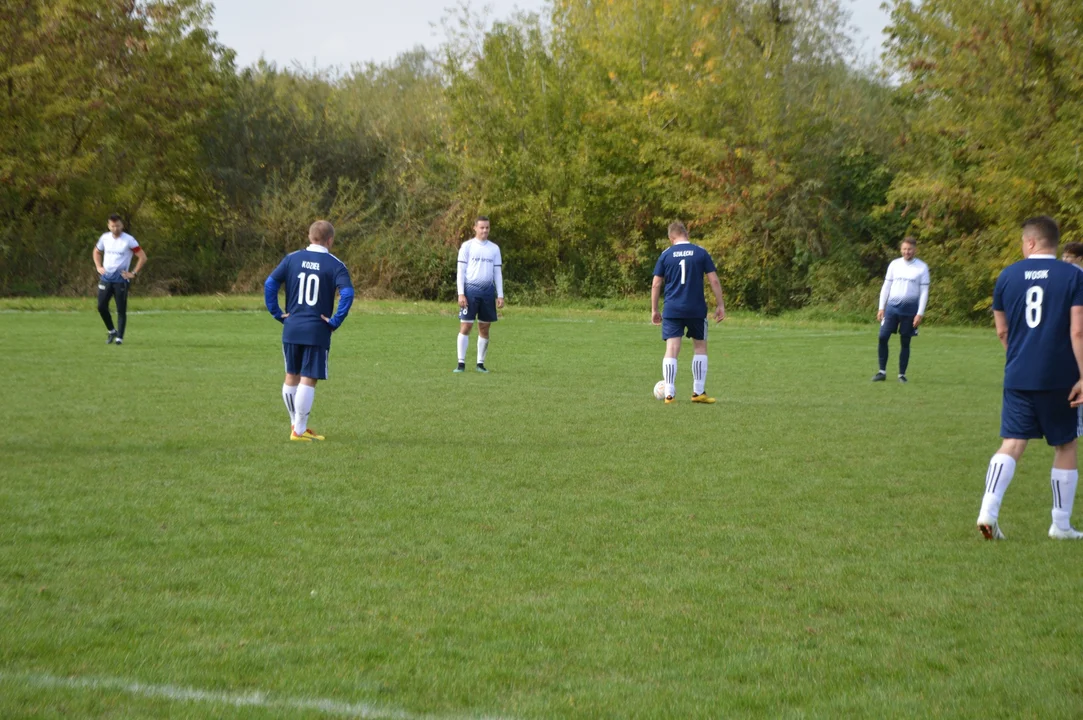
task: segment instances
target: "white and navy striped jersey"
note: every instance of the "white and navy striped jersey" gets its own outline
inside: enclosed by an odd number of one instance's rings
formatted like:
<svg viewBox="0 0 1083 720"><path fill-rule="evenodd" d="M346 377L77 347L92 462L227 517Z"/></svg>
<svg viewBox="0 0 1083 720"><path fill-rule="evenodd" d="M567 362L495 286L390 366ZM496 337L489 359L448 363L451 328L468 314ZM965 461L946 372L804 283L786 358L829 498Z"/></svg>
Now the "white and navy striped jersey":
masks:
<svg viewBox="0 0 1083 720"><path fill-rule="evenodd" d="M457 276L457 289L459 295L492 295L495 289L496 297L503 298L501 253L498 246L491 241L474 238L463 243L458 253Z"/></svg>
<svg viewBox="0 0 1083 720"><path fill-rule="evenodd" d="M889 309L900 315L924 315L928 299L930 276L928 266L922 261L916 258L908 262L900 257L890 263L880 295L879 310Z"/></svg>
<svg viewBox="0 0 1083 720"><path fill-rule="evenodd" d="M140 246L134 237L127 233L123 232L116 238L110 231L102 234L96 244L96 248L104 255L102 264L105 271L102 280L108 282L122 282L124 279L121 273L129 270L133 254L140 251Z"/></svg>

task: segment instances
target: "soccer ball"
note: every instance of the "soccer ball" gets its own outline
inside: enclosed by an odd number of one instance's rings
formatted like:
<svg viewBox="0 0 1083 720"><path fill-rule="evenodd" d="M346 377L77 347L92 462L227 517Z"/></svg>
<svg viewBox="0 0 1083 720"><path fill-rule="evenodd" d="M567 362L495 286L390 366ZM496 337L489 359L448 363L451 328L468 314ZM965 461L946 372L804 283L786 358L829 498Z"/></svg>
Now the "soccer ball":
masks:
<svg viewBox="0 0 1083 720"><path fill-rule="evenodd" d="M653 392L654 397L659 400L663 400L665 397L665 382L662 380L658 381L654 387Z"/></svg>

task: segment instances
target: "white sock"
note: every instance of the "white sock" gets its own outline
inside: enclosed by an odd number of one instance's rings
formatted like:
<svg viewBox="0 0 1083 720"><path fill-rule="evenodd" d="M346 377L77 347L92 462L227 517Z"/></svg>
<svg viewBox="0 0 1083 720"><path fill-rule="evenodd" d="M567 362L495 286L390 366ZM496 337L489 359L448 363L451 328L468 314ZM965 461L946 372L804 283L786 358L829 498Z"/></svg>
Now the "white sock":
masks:
<svg viewBox="0 0 1083 720"><path fill-rule="evenodd" d="M298 435L303 435L306 429L314 399L315 387L303 384L298 386L295 396L295 419L293 432Z"/></svg>
<svg viewBox="0 0 1083 720"><path fill-rule="evenodd" d="M295 416L295 396L298 386L291 386L284 383L282 389L282 396L290 418L290 423L293 427Z"/></svg>
<svg viewBox="0 0 1083 720"><path fill-rule="evenodd" d="M676 358L671 358L667 357L663 359L663 377L665 384L665 392L667 397L675 397L675 380L677 373L678 362Z"/></svg>
<svg viewBox="0 0 1083 720"><path fill-rule="evenodd" d="M998 453L992 456L987 471L985 493L983 497L979 518L997 520L1001 503L1007 488L1012 480L1016 467L1016 461L1009 455Z"/></svg>
<svg viewBox="0 0 1083 720"><path fill-rule="evenodd" d="M694 394L699 395L705 393L705 386L708 364L707 355L693 355L692 369L694 382Z"/></svg>
<svg viewBox="0 0 1083 720"><path fill-rule="evenodd" d="M1064 530L1070 528L1070 521L1078 479L1078 471L1053 468L1051 472L1051 485L1053 497L1052 522L1060 529Z"/></svg>
<svg viewBox="0 0 1083 720"><path fill-rule="evenodd" d="M477 364L483 364L486 357L489 339L479 337L477 344Z"/></svg>
<svg viewBox="0 0 1083 720"><path fill-rule="evenodd" d="M458 361L460 364L464 364L469 342L469 335L465 335L460 333L457 338Z"/></svg>

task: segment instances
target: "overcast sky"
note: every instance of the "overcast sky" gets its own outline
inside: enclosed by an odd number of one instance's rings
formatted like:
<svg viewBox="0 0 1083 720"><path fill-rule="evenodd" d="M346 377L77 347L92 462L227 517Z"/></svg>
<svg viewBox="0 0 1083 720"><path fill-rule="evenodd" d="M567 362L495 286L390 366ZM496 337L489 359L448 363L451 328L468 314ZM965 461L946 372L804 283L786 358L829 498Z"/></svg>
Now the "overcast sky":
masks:
<svg viewBox="0 0 1083 720"><path fill-rule="evenodd" d="M434 49L444 38L438 24L455 0L212 0L215 9L213 25L222 43L236 51L238 67L250 65L262 57L283 68L298 64L310 69L336 67L346 71L353 63L386 62L420 44ZM852 14L852 22L858 29L857 42L868 58L879 56L882 30L888 19L887 14L879 9L880 0L841 0ZM545 0L478 0L470 4L473 9L490 8L489 19L508 19L516 9L539 13L546 5Z"/></svg>

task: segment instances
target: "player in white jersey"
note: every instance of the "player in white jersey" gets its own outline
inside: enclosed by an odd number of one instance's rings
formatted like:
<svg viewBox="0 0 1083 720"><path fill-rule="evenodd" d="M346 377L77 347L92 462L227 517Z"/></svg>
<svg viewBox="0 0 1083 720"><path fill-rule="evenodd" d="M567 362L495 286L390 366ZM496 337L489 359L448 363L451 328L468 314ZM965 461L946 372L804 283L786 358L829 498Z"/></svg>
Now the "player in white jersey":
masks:
<svg viewBox="0 0 1083 720"><path fill-rule="evenodd" d="M114 214L109 217L108 224L109 232L102 234L97 242L93 251L93 257L99 277L98 290L98 310L108 331L107 344L114 343L119 346L123 343L126 325L126 312L129 282L136 277L146 263L147 257L135 238L124 232L124 225L120 215ZM115 298L118 321L115 329L109 308L110 298ZM133 255L139 257L134 271L129 271Z"/></svg>
<svg viewBox="0 0 1083 720"><path fill-rule="evenodd" d="M454 373L464 372L470 332L476 317L479 327L479 338L477 346L477 371L484 373L488 372L484 364L488 348L490 325L498 319L497 310L504 307L501 254L498 246L489 240L490 222L486 216L479 216L474 224L475 237L465 242L459 249L456 274L458 296L460 328L457 340L457 366Z"/></svg>
<svg viewBox="0 0 1083 720"><path fill-rule="evenodd" d="M930 280L928 265L915 257L916 241L908 236L901 242L900 249L901 257L894 260L889 265L880 294L877 319L880 323L879 342L879 371L872 377L873 382L885 381L888 356L888 340L897 330L900 337L900 348L898 381L907 383L906 373L910 355L910 339L915 336L924 316L928 299Z"/></svg>

